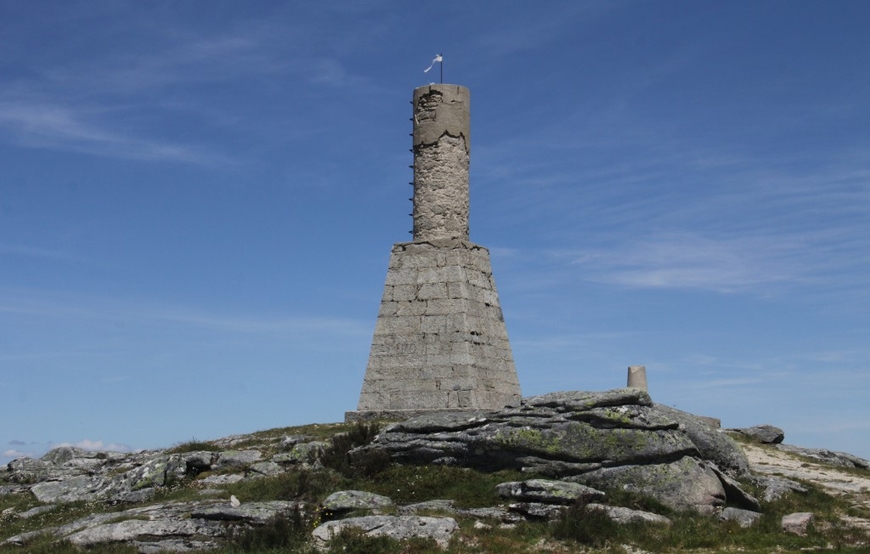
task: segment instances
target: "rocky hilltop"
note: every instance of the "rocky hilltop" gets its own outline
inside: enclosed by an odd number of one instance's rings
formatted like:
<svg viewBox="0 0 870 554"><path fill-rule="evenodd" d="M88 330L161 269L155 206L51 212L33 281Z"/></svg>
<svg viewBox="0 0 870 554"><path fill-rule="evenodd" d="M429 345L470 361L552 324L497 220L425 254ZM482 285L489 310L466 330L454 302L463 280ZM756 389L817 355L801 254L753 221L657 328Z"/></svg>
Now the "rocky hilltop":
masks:
<svg viewBox="0 0 870 554"><path fill-rule="evenodd" d="M769 426L731 434L755 445L739 444L714 421L653 403L646 393L635 388L599 392L562 392L527 398L519 406L494 412L461 412L427 415L388 425L321 425L267 431L206 442L195 441L169 449L128 454L86 451L70 447L54 449L40 459L19 458L0 471L0 509L2 513L1 552L56 542L83 547L108 544L127 545L132 553L226 548L260 529L273 529L277 522L296 522L293 532L306 547L328 549L331 541L351 528L367 536L421 537L440 547L472 552L476 531L534 523L599 516L622 525L673 526L672 520L687 512L747 528L778 510L773 503L808 492L806 468L816 462L868 473L869 462L852 455L782 446L782 431ZM810 536L814 516L807 512L782 516L781 530ZM803 460L792 473L760 457L761 453ZM452 479L462 488L482 490L477 497L445 498ZM870 507L863 495L869 482L839 494L854 494L859 516ZM860 530L864 518L831 512L823 516Z"/></svg>

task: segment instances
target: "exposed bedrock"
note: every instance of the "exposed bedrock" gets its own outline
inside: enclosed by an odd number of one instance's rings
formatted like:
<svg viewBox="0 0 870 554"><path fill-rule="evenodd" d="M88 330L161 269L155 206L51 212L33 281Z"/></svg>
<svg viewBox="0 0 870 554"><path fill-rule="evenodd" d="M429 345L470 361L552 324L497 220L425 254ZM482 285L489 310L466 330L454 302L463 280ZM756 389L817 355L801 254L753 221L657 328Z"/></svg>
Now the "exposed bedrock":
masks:
<svg viewBox="0 0 870 554"><path fill-rule="evenodd" d="M619 487L650 495L675 508L711 512L720 509L728 499L746 503L741 491L734 491L733 477L748 476L748 463L740 447L723 432L709 425L706 419L653 403L645 390L626 388L600 392L572 391L525 398L519 407L490 412L437 413L414 418L390 426L371 444L352 452L350 456L357 456L369 450L383 450L399 463L457 465L485 470L514 469L598 487Z"/></svg>

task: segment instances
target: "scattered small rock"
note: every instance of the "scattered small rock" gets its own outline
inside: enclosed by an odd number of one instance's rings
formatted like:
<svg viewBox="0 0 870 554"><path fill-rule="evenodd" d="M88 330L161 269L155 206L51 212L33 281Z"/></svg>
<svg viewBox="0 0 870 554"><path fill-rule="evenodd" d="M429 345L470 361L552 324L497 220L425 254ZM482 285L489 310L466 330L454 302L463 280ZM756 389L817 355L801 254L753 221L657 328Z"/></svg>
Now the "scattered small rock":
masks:
<svg viewBox="0 0 870 554"><path fill-rule="evenodd" d="M800 512L786 515L782 517L781 524L782 530L785 532L803 536L807 534L809 526L814 522L814 514L809 512Z"/></svg>
<svg viewBox="0 0 870 554"><path fill-rule="evenodd" d="M775 476L757 476L753 479L755 483L764 488L763 498L765 502L771 502L779 499L789 492L807 493L807 489L795 481L781 477Z"/></svg>
<svg viewBox="0 0 870 554"><path fill-rule="evenodd" d="M721 521L735 521L743 528L747 528L753 525L761 518L762 514L758 512L731 507L727 507L719 514L718 519Z"/></svg>
<svg viewBox="0 0 870 554"><path fill-rule="evenodd" d="M345 514L354 510L369 510L379 513L383 510L394 507L394 502L388 497L369 492L354 490L347 490L345 491L339 491L331 494L322 502L322 508L327 511L337 515Z"/></svg>

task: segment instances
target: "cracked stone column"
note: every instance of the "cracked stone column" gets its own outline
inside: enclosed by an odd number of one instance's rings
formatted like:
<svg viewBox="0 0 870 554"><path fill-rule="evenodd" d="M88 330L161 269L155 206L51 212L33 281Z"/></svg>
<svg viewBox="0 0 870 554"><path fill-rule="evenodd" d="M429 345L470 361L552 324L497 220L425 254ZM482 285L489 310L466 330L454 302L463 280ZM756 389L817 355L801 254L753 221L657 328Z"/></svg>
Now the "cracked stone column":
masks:
<svg viewBox="0 0 870 554"><path fill-rule="evenodd" d="M470 95L468 89L457 85L433 84L413 90L413 129L414 177L413 241L394 244L357 411L346 413L346 420L401 418L430 412L495 410L520 403L521 392L487 249L469 241Z"/></svg>
<svg viewBox="0 0 870 554"><path fill-rule="evenodd" d="M470 151L470 94L467 88L454 85L431 85L415 89L413 98L414 112L413 119L414 185L413 236L415 241L438 239L469 240L469 173Z"/></svg>

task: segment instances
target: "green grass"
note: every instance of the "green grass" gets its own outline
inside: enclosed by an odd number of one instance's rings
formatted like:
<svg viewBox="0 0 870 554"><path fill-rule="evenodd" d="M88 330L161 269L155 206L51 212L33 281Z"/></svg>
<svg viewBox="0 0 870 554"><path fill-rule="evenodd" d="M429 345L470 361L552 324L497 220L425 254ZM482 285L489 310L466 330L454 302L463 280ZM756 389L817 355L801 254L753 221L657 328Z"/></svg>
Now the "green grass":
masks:
<svg viewBox="0 0 870 554"><path fill-rule="evenodd" d="M383 471L367 479L360 480L359 484L366 490L390 497L398 504L407 504L436 499L453 499L458 507L484 507L497 505L505 501L496 495L495 486L500 483L531 478L517 471L501 471L493 473L486 473L464 468L431 465L411 466L391 465Z"/></svg>
<svg viewBox="0 0 870 554"><path fill-rule="evenodd" d="M201 441L193 437L191 440L180 443L165 451L168 454L176 454L200 451L209 451L214 452L222 450L220 447L210 442L205 441Z"/></svg>

